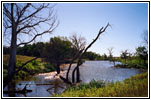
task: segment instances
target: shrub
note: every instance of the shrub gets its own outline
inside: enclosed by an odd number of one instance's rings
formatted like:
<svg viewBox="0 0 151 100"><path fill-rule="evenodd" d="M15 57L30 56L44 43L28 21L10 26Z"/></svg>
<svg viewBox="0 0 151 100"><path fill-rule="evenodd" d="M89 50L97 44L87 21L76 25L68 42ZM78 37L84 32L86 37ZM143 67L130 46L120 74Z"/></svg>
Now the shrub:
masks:
<svg viewBox="0 0 151 100"><path fill-rule="evenodd" d="M51 72L56 70L52 64L47 63L43 65L45 66L45 67L44 71L47 72Z"/></svg>

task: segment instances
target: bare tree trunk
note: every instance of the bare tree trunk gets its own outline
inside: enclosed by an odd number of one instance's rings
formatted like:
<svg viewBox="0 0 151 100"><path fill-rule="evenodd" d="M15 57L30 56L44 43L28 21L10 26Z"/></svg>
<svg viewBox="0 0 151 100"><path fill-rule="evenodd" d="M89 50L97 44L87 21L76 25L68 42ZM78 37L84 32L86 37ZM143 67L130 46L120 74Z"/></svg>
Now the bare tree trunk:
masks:
<svg viewBox="0 0 151 100"><path fill-rule="evenodd" d="M16 65L16 48L15 37L12 37L12 42L10 52L10 56L9 61L8 70L7 81L11 80L12 79L15 72L16 67L15 69Z"/></svg>
<svg viewBox="0 0 151 100"><path fill-rule="evenodd" d="M80 57L78 61L77 65L73 71L72 74L72 83L76 82L75 81L75 76L74 78L75 74L75 71L77 71L76 77L77 81L77 83L80 82L80 74L79 67L81 64L81 60L83 56L81 56L85 54L83 53Z"/></svg>
<svg viewBox="0 0 151 100"><path fill-rule="evenodd" d="M58 25L59 24L55 25L56 23L56 19L52 12L53 12L52 9L54 7L49 7L49 6L48 2L47 4L44 3L42 4L38 7L36 7L36 5L29 3L24 4L16 3L7 3L3 4L3 25L5 27L4 32L4 34L8 33L11 37L10 52L8 68L8 74L6 79L4 79L4 88L8 83L8 82L12 81L14 75L19 71L28 63L37 58L35 58L32 60L28 61L21 66L20 66L18 70L16 72L16 50L18 46L28 44L32 42L38 37L43 35L44 34L48 33L52 33L54 30ZM43 9L47 9L50 10L48 17L46 17L38 16L38 12L39 14ZM31 37L31 40L27 41L17 38L17 35L22 33L24 34L20 36L28 35L27 36ZM39 27L44 24L44 22L47 27L47 25L49 26L48 29L41 32L38 31ZM20 41L17 45L17 39L21 40ZM33 11L32 11L28 9L33 9ZM11 31L11 35L9 32ZM9 31L6 31L7 30Z"/></svg>
<svg viewBox="0 0 151 100"><path fill-rule="evenodd" d="M60 63L57 63L56 68L57 74L61 73L60 72Z"/></svg>
<svg viewBox="0 0 151 100"><path fill-rule="evenodd" d="M16 46L17 48L16 44L17 45L16 41L17 42L16 27L16 26L13 16L13 5L15 4L11 4L11 12L12 16L11 14L12 21L11 19L12 23L12 33L11 42L10 55L8 67L8 71L7 80L4 80L4 85L5 87L5 83L11 81L15 73L16 65Z"/></svg>
<svg viewBox="0 0 151 100"><path fill-rule="evenodd" d="M76 69L77 71L77 82L80 82L80 74L79 67L81 64L81 62L82 58L87 51L96 41L103 32L105 32L106 28L111 25L109 24L109 22L104 29L104 27L101 28L98 34L94 40L88 45L82 54L79 58L77 65L73 71L72 74L72 82L74 83L75 82L74 77Z"/></svg>
<svg viewBox="0 0 151 100"><path fill-rule="evenodd" d="M73 63L77 58L79 55L80 57L80 53L81 54L83 50L81 50L78 52L77 53L73 58L70 64L66 75L66 79L69 80L68 78L69 76L70 69Z"/></svg>
<svg viewBox="0 0 151 100"><path fill-rule="evenodd" d="M15 97L16 95L15 96L16 87L16 83L14 82L10 82L8 85L8 96L11 97Z"/></svg>

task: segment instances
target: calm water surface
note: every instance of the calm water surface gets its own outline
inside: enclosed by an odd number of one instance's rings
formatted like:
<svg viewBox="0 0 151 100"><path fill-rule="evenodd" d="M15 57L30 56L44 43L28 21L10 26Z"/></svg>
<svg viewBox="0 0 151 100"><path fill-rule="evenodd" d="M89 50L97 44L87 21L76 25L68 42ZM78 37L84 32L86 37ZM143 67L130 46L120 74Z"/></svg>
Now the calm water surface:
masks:
<svg viewBox="0 0 151 100"><path fill-rule="evenodd" d="M127 78L128 78L133 75L137 74L142 73L142 70L138 69L130 68L115 68L113 67L113 63L108 61L86 61L81 67L81 80L85 83L87 83L94 79L95 80L110 81L110 82L121 81ZM121 64L120 62L116 62L115 64Z"/></svg>
<svg viewBox="0 0 151 100"><path fill-rule="evenodd" d="M92 80L99 80L112 82L121 81L127 78L128 78L133 75L138 74L144 72L138 69L128 68L115 68L113 67L113 63L108 61L87 61L81 65L80 69L80 73L81 77L80 77L83 83L88 83ZM58 94L62 92L63 92L67 85L63 82L57 77L56 78L55 82L54 80L54 76L56 73L57 72L54 72L50 73L45 73L37 75L36 75L32 77L27 81L21 81L17 82L16 87L16 89L23 89L26 83L27 84L31 84L27 86L27 90L28 89L32 90L32 92L24 94L20 94L16 93L15 95L18 97L49 97L53 94L57 93ZM62 75L65 75L66 71L61 71ZM52 84L50 85L37 85L39 84ZM5 97L9 96L6 94L4 94ZM116 62L116 64L120 64L120 62ZM4 89L7 90L7 87Z"/></svg>

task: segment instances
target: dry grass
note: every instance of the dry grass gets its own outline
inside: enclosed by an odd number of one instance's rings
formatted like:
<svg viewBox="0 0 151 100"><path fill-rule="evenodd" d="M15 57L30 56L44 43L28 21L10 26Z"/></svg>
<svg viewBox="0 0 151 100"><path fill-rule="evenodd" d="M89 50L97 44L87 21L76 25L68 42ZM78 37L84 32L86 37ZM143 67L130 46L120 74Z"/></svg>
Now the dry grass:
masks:
<svg viewBox="0 0 151 100"><path fill-rule="evenodd" d="M16 56L17 61L25 62L30 60L34 58L34 57L27 56L17 55ZM3 63L7 63L8 64L9 59L9 55L3 55ZM39 58L36 60L41 62L41 58Z"/></svg>

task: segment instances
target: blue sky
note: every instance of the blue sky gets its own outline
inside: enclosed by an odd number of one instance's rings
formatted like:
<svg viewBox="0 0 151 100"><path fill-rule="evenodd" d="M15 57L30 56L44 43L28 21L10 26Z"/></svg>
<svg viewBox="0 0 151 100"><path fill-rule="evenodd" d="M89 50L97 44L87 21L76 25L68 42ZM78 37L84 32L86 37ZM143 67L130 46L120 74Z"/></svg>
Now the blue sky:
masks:
<svg viewBox="0 0 151 100"><path fill-rule="evenodd" d="M46 42L49 41L50 37L59 36L64 36L68 37L72 35L73 33L77 33L77 35L80 35L86 38L87 42L87 45L95 38L99 31L102 26L107 26L105 25L109 22L111 25L100 37L88 51L92 51L101 54L101 55L105 53L108 55L108 50L106 49L113 47L113 55L116 56L120 56L121 51L128 49L131 52L135 52L135 48L143 44L142 41L142 35L143 31L148 29L148 4L146 3L58 3L55 7L56 15L57 13L57 18L60 23L56 30L50 35L45 35L39 38L38 40ZM42 11L43 15L47 15L47 13Z"/></svg>
<svg viewBox="0 0 151 100"><path fill-rule="evenodd" d="M95 38L98 32L101 27L106 25L109 21L112 27L109 27L106 31L106 32L101 35L99 39L88 51L93 51L102 55L104 53L108 54L108 50L106 49L113 47L113 55L115 56L119 56L122 50L126 50L127 49L131 52L135 52L135 48L141 45L142 45L142 37L141 37L144 30L148 29L148 4L146 3L63 3L61 4L57 4L55 8L57 12L57 16L60 23L58 27L55 31L51 37L56 36L65 36L69 37L70 36L74 33L76 33L86 38L88 44ZM46 37L44 41L47 41Z"/></svg>

